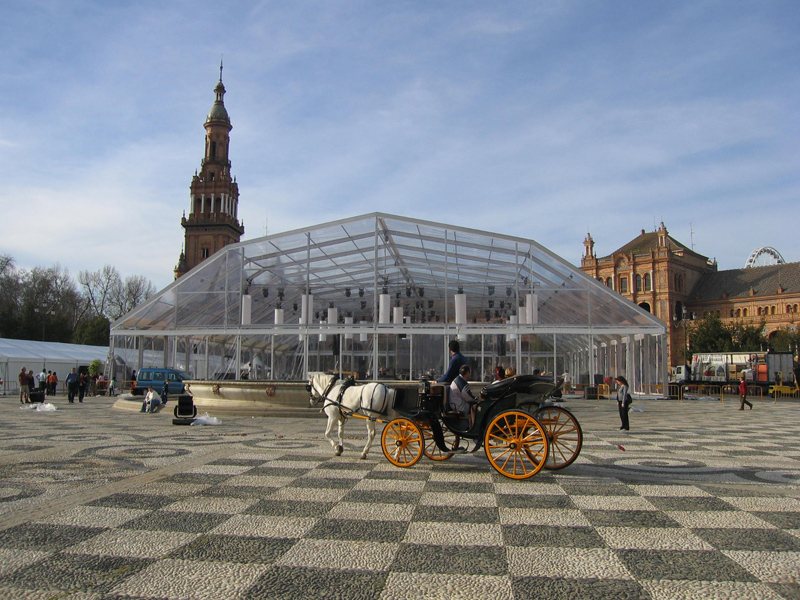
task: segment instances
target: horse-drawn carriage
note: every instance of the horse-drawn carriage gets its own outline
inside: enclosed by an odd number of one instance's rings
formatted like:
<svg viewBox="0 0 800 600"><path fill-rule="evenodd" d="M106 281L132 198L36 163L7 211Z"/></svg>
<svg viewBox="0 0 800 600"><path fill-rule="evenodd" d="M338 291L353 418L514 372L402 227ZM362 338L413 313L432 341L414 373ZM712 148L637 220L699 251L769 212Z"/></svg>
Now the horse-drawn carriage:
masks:
<svg viewBox="0 0 800 600"><path fill-rule="evenodd" d="M451 410L447 403L447 389L442 385L435 385L425 382L416 397L398 397L393 409L402 416L387 423L381 437L382 450L389 461L398 467L411 467L424 455L433 460L447 460L457 452L466 452L459 444L463 440L470 440L474 446L468 451L472 453L483 447L488 460L499 473L514 479L523 479L533 476L543 468L558 469L568 466L578 457L582 443L582 431L577 420L567 409L553 404L552 399L560 388L550 378L533 375L521 375L489 384L481 392L481 400L476 407L473 422L467 417Z"/></svg>
<svg viewBox="0 0 800 600"><path fill-rule="evenodd" d="M381 438L382 451L390 462L399 467L409 467L417 463L423 455L435 461L447 460L457 453L468 452L459 445L462 440L470 440L474 446L468 451L473 453L483 447L492 466L503 475L515 479L523 479L533 476L543 468L558 469L568 466L577 458L582 446L582 429L570 411L553 403L560 390L560 383L539 375L522 375L488 384L481 392L481 400L476 407L474 421L449 409L446 386L424 382L416 395L407 390L391 390L379 382L360 386L340 382L333 375L315 374L309 384L312 404L325 399L324 411L329 417L326 435L337 455L342 453L342 431L346 417L355 416L367 419L368 439L361 456L365 458L375 436L375 422L386 423ZM389 421L383 419L389 406L400 416ZM338 445L331 435L337 422L339 426Z"/></svg>

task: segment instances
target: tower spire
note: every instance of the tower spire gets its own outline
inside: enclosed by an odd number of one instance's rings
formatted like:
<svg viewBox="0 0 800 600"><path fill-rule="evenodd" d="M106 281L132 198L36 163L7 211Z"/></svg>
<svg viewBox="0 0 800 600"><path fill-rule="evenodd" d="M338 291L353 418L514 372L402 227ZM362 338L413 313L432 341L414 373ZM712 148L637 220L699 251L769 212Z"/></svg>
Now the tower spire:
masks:
<svg viewBox="0 0 800 600"><path fill-rule="evenodd" d="M219 81L222 82L223 66L223 57L221 54L220 67L220 74Z"/></svg>

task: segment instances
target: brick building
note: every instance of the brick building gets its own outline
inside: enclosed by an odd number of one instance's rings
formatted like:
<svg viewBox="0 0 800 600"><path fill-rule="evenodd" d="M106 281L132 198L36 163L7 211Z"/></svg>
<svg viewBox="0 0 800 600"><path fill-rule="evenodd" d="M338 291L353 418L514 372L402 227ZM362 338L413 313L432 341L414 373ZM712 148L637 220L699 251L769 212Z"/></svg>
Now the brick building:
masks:
<svg viewBox="0 0 800 600"><path fill-rule="evenodd" d="M687 321L713 312L725 322L742 321L755 324L765 321L767 336L782 328L797 326L800 301L800 263L793 263L719 271L715 262L695 252L671 236L662 221L657 231L645 232L607 256L596 257L592 236L587 233L581 265L583 271L668 324L668 353L670 366L681 364L688 346L686 331Z"/></svg>

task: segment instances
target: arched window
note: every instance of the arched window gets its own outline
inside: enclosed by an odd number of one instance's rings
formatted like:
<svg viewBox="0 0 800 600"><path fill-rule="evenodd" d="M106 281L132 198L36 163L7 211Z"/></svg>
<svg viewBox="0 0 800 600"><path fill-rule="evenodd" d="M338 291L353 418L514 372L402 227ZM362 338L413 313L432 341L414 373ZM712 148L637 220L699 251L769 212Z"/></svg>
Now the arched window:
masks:
<svg viewBox="0 0 800 600"><path fill-rule="evenodd" d="M645 302L643 302L638 305L647 312L651 312L651 308L649 303Z"/></svg>
<svg viewBox="0 0 800 600"><path fill-rule="evenodd" d="M770 309L770 314L773 315L775 314L775 310L776 308L775 306L771 306Z"/></svg>
<svg viewBox="0 0 800 600"><path fill-rule="evenodd" d="M609 277L608 277L605 282L605 285L610 288L612 287L612 279Z"/></svg>
<svg viewBox="0 0 800 600"><path fill-rule="evenodd" d="M626 277L620 277L619 280L619 290L618 290L620 294L627 294L628 292L628 278Z"/></svg>
<svg viewBox="0 0 800 600"><path fill-rule="evenodd" d="M742 311L742 315L743 317L747 317L748 316L748 312L747 308L744 308Z"/></svg>
<svg viewBox="0 0 800 600"><path fill-rule="evenodd" d="M210 145L210 158L214 159L215 157L216 159L217 143L214 141L212 141Z"/></svg>
<svg viewBox="0 0 800 600"><path fill-rule="evenodd" d="M638 274L635 277L635 286L636 292L641 292L642 290L642 276Z"/></svg>
<svg viewBox="0 0 800 600"><path fill-rule="evenodd" d="M730 312L730 316L732 319L735 315L735 313L733 309L731 309Z"/></svg>
<svg viewBox="0 0 800 600"><path fill-rule="evenodd" d="M647 272L644 276L644 291L651 291L652 287L651 275Z"/></svg>
<svg viewBox="0 0 800 600"><path fill-rule="evenodd" d="M737 318L741 316L741 310L736 308L735 315Z"/></svg>

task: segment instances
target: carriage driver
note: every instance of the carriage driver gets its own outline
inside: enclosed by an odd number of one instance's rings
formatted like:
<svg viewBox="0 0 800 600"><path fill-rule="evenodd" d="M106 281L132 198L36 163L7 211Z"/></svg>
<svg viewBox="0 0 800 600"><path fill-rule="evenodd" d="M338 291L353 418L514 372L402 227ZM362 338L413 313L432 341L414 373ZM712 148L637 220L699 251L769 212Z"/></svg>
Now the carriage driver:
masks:
<svg viewBox="0 0 800 600"><path fill-rule="evenodd" d="M472 393L468 380L471 375L471 369L469 365L462 365L459 370L459 374L450 385L449 394L449 403L462 415L469 417L471 427L474 417L474 407L479 401Z"/></svg>

